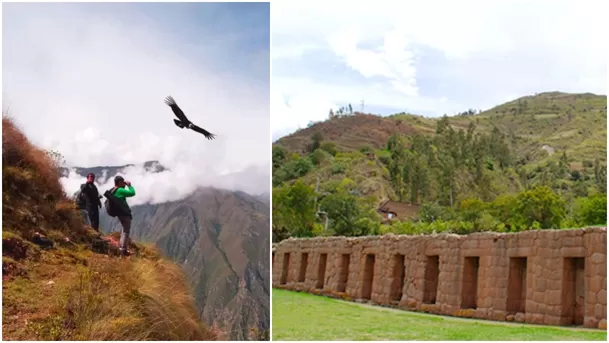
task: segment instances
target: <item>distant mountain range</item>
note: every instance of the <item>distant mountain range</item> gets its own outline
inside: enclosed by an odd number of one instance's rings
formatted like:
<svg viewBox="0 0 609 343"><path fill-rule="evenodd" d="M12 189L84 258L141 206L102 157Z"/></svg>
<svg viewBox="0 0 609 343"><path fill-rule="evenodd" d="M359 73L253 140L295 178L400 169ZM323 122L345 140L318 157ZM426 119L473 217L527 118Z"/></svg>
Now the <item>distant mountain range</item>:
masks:
<svg viewBox="0 0 609 343"><path fill-rule="evenodd" d="M268 191L255 195L240 191L232 191L209 187L198 189L182 200L157 204L146 204L132 207L133 215L132 238L139 241L154 242L165 254L183 267L191 283L200 315L206 323L216 325L225 331L231 340L242 340L250 338L252 328L268 332L270 324L270 268L269 264L270 248L270 198ZM99 182L103 183L131 165L85 168L70 168L83 177L91 171L98 176ZM108 216L101 210L100 221L104 232L120 231L121 226L117 219ZM144 170L151 173L157 173L168 169L155 161L143 163ZM248 171L230 176L230 184L247 183L247 179L239 180L239 176L246 178ZM62 169L62 175L67 176L70 170Z"/></svg>

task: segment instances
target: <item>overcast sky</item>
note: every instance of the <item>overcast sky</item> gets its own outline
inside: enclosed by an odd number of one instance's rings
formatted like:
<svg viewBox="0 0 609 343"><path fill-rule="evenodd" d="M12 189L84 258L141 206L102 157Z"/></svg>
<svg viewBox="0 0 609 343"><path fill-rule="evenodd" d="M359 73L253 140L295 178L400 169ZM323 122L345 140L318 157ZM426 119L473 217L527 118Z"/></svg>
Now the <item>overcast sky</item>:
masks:
<svg viewBox="0 0 609 343"><path fill-rule="evenodd" d="M252 175L251 184L259 185L260 191L268 191L270 145L269 4L159 3L38 4L30 3L4 3L3 8L3 106L32 141L42 147L59 151L70 166L119 165L157 160L171 169L181 171L180 176L169 177L170 182L205 185L212 185L219 176L254 168L265 175ZM193 122L217 135L216 140L209 141L194 131L179 129L173 122L174 114L162 101L170 94Z"/></svg>
<svg viewBox="0 0 609 343"><path fill-rule="evenodd" d="M272 34L272 86L271 95L273 140L311 122L326 119L330 108L350 104L358 111L364 99L364 112L390 114L403 111L431 116L460 112L470 108L485 109L522 96L549 91L606 93L607 46L605 1L574 0L570 1L550 0L407 1L339 2L313 0L309 1L276 1L271 6Z"/></svg>

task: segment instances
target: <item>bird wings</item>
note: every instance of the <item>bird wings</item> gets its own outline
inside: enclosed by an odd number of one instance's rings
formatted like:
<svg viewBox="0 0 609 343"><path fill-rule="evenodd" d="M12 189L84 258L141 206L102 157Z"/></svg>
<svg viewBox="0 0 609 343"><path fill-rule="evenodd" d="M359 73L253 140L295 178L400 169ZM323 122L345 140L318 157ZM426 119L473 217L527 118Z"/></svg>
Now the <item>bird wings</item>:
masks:
<svg viewBox="0 0 609 343"><path fill-rule="evenodd" d="M215 137L215 135L198 126L194 124L192 124L192 126L190 128L195 131L202 134L209 140L213 140Z"/></svg>
<svg viewBox="0 0 609 343"><path fill-rule="evenodd" d="M200 127L189 121L182 110L178 106L173 97L169 96L165 98L165 102L172 110L185 127L189 128L196 132L203 134L208 140L213 140L215 137L215 135Z"/></svg>
<svg viewBox="0 0 609 343"><path fill-rule="evenodd" d="M164 102L171 108L176 117L186 125L190 122L183 112L179 107L175 101L172 96L167 96L169 97L166 97Z"/></svg>

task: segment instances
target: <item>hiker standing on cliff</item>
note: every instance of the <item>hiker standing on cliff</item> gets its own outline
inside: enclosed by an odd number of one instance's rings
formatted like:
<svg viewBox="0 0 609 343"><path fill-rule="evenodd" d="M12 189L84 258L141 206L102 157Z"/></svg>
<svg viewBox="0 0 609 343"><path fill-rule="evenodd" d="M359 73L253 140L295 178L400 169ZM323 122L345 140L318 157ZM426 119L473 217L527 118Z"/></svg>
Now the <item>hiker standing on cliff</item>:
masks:
<svg viewBox="0 0 609 343"><path fill-rule="evenodd" d="M95 174L91 173L87 174L87 179L86 183L81 185L81 194L84 195L84 200L85 208L87 212L91 225L98 233L99 231L99 210L102 206L100 201L101 197L95 184L94 185L95 178Z"/></svg>
<svg viewBox="0 0 609 343"><path fill-rule="evenodd" d="M129 253L128 250L129 239L132 217L131 211L126 198L136 195L135 190L129 181L125 181L123 177L119 175L114 178L115 187L111 190L106 192L104 195L108 198L109 204L107 208L109 215L118 217L119 221L121 222L122 228L119 246L120 244L121 255L126 257Z"/></svg>

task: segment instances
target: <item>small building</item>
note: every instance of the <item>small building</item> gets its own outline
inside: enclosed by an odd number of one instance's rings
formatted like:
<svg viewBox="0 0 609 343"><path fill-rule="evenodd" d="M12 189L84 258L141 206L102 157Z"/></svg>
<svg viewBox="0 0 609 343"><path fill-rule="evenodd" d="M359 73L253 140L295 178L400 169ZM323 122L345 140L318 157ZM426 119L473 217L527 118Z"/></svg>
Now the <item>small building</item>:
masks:
<svg viewBox="0 0 609 343"><path fill-rule="evenodd" d="M387 200L379 205L377 212L382 216L384 220L406 220L415 218L418 215L420 207L419 205Z"/></svg>

